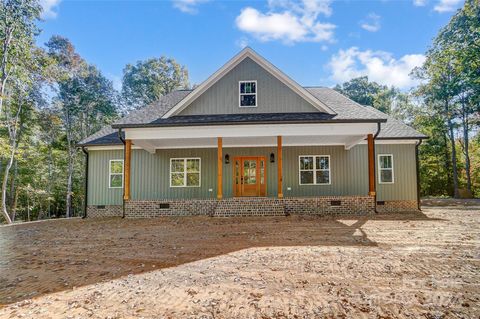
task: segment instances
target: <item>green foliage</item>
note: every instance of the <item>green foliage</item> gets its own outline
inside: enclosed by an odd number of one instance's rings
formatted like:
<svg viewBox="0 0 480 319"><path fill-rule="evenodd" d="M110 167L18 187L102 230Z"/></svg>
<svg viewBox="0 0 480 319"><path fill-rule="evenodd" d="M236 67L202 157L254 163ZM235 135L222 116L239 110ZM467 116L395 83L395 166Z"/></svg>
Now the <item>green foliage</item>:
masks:
<svg viewBox="0 0 480 319"><path fill-rule="evenodd" d="M126 104L128 109L144 107L159 99L162 96L178 89L185 89L189 87L187 69L183 66L179 65L174 59L165 57L147 59L144 61L138 61L135 65L127 64L123 71L122 90L122 96Z"/></svg>

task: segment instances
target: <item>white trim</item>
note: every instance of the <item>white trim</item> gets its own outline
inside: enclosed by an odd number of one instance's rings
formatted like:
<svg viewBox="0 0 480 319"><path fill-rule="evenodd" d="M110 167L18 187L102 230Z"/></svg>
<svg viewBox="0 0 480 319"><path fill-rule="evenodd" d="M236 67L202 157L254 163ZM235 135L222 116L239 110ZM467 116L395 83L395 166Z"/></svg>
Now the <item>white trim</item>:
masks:
<svg viewBox="0 0 480 319"><path fill-rule="evenodd" d="M258 105L258 85L256 80L252 80L248 81L239 81L238 93L239 99L239 107L242 108L256 108ZM253 83L251 82L255 83L255 93L242 93L245 95L255 95L255 105L251 106L242 106L241 103L241 94L242 96L241 89L241 84L244 83Z"/></svg>
<svg viewBox="0 0 480 319"><path fill-rule="evenodd" d="M124 160L122 159L113 159L109 160L109 170L108 181L109 189L119 189L123 188L124 178ZM120 173L112 173L111 166L112 166L112 162L122 162L122 170L121 177L122 175L121 182L122 180L122 185L118 187L112 187L111 184L111 176L114 175L120 175Z"/></svg>
<svg viewBox="0 0 480 319"><path fill-rule="evenodd" d="M315 107L320 111L330 114L336 114L334 111L289 77L249 47L246 47L224 65L206 80L197 87L181 101L162 116L162 118L168 118L179 113L189 105L209 88L246 58L250 58L283 83Z"/></svg>
<svg viewBox="0 0 480 319"><path fill-rule="evenodd" d="M170 158L169 165L170 163L169 170L169 182L170 188L196 188L201 187L201 158L199 157L181 157L179 158ZM197 186L187 186L187 161L189 160L198 160L199 162L199 172L198 170L199 178L199 185ZM183 185L177 186L172 185L172 169L171 171L172 165L172 161L175 160L183 160L184 164L184 178ZM173 172L173 174L178 173L183 173L181 172ZM198 173L196 172L190 172L193 173Z"/></svg>
<svg viewBox="0 0 480 319"><path fill-rule="evenodd" d="M391 140L385 139L375 139L375 143L376 145L381 144L393 144L391 145L398 144L416 144L418 143L418 139L407 139L403 140L397 139L389 139ZM363 145L367 144L367 141L365 140L358 143Z"/></svg>
<svg viewBox="0 0 480 319"><path fill-rule="evenodd" d="M298 158L298 177L299 185L302 186L314 186L331 185L332 183L331 163L331 159L330 155L299 155ZM313 157L313 168L312 170L301 170L300 165L300 159L303 157ZM316 174L317 170L326 171L330 172L329 173L329 183L317 183L316 180ZM306 183L306 184L301 182L301 172L304 171L311 171L313 170L313 183ZM328 159L328 170L324 169L317 169L316 166L316 158L318 157L327 157Z"/></svg>
<svg viewBox="0 0 480 319"><path fill-rule="evenodd" d="M307 124L293 124L233 125L199 126L173 127L164 127L125 129L125 133L126 139L136 140L141 139L170 139L193 138L215 138L219 136L224 137L264 137L287 136L310 136L314 135L331 136L345 136L374 134L377 129L377 123L309 123Z"/></svg>
<svg viewBox="0 0 480 319"><path fill-rule="evenodd" d="M378 154L377 157L378 176L378 183L381 184L394 184L395 179L394 178L394 161L393 154ZM390 156L391 158L392 167L390 168L384 168L382 169L380 163L380 157L383 156ZM391 170L392 174L392 181L390 182L382 182L381 179L381 170L387 170Z"/></svg>

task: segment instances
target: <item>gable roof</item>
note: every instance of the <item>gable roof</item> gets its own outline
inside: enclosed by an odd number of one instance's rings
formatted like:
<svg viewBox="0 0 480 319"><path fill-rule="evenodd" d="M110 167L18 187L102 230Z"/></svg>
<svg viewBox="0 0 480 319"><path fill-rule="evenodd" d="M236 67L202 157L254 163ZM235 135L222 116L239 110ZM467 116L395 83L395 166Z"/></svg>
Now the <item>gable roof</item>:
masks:
<svg viewBox="0 0 480 319"><path fill-rule="evenodd" d="M174 107L164 114L162 118L167 118L176 115L187 107L196 99L240 63L247 58L251 59L276 78L320 111L329 114L335 114L335 112L321 101L317 99L309 92L268 61L261 56L252 49L247 46L206 80L197 87L184 99Z"/></svg>

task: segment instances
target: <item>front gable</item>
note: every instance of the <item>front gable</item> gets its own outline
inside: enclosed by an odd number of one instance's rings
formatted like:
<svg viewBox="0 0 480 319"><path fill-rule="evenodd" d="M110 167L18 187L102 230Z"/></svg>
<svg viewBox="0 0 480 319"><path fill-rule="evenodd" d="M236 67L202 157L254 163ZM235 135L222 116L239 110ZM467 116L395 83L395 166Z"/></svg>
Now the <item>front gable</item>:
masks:
<svg viewBox="0 0 480 319"><path fill-rule="evenodd" d="M253 113L279 113L302 112L319 112L319 110L272 75L250 58L246 58L203 93L178 115L230 114ZM240 107L239 98L239 85L240 81L256 81L256 107Z"/></svg>
<svg viewBox="0 0 480 319"><path fill-rule="evenodd" d="M165 114L162 118L167 118L177 115L199 115L222 114L275 113L310 112L321 112L333 115L335 112L316 98L309 92L295 82L274 66L249 48L245 48L238 54L194 90L183 100ZM241 81L255 81L257 90L256 107L240 107L240 97L239 89Z"/></svg>

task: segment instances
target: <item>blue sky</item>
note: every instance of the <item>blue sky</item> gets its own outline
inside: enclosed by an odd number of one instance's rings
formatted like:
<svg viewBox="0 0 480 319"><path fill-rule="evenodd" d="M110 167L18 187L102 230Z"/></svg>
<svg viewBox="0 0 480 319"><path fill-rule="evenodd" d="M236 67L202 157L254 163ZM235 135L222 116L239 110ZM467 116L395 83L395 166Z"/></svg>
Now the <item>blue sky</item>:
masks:
<svg viewBox="0 0 480 319"><path fill-rule="evenodd" d="M39 44L45 43L51 35L59 34L70 39L80 54L88 61L94 64L119 87L124 66L138 60L165 55L174 58L189 69L191 84L197 84L204 80L247 44L302 85L309 86L330 86L364 74L381 84L394 85L406 90L416 83L407 76L413 67L422 63L425 51L440 28L446 24L454 12L463 4L463 0L396 0L362 1L348 0L340 1L318 0L224 1L204 0L142 1L95 1L41 0L44 7L44 21L40 26L43 31L38 40Z"/></svg>

